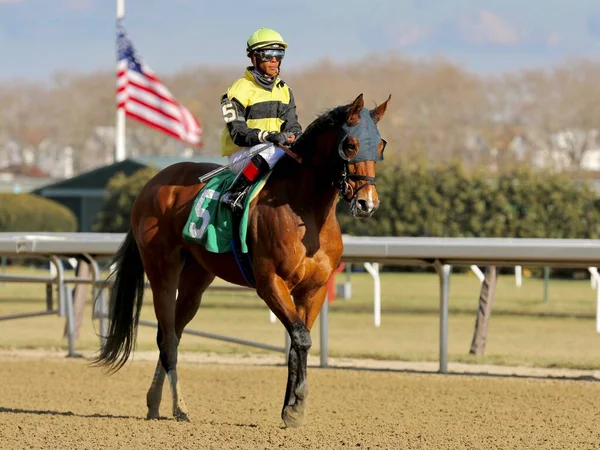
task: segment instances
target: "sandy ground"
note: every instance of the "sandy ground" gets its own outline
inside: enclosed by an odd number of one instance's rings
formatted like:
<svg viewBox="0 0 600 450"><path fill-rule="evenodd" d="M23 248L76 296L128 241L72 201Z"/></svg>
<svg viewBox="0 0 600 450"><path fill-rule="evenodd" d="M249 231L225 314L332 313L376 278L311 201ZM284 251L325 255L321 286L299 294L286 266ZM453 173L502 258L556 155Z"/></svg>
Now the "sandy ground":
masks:
<svg viewBox="0 0 600 450"><path fill-rule="evenodd" d="M112 376L106 375L101 369L90 367L85 359L66 358L60 351L0 351L0 449L244 449L298 448L317 449L359 448L430 449L600 449L600 374L590 371L549 370L449 364L450 375L436 374L437 364L365 361L339 360L330 360L336 368L318 369L318 359L312 359L309 374L308 423L302 429L285 429L279 416L285 388L286 372L282 356L225 356L206 354L182 354L180 358L180 376L192 423L178 423L170 417L170 394L165 390L161 412L165 420L145 421L145 396L155 365L156 353L136 353L134 361Z"/></svg>

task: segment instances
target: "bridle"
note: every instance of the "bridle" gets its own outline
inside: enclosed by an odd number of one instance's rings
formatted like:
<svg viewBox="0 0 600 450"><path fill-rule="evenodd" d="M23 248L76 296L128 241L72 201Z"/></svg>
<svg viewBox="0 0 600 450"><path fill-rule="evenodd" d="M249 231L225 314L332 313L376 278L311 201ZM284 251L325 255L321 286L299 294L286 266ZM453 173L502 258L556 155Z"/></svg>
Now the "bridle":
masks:
<svg viewBox="0 0 600 450"><path fill-rule="evenodd" d="M339 179L334 182L334 186L339 189L342 197L345 201L349 203L353 201L357 195L359 191L366 187L371 185L376 186L376 177L362 175L351 173L349 170L349 163L345 160L343 166ZM362 184L355 190L349 183L348 180L359 181L366 181Z"/></svg>
<svg viewBox="0 0 600 450"><path fill-rule="evenodd" d="M338 147L338 155L342 161L342 169L338 178L333 183L334 186L339 189L342 197L346 202L351 203L356 197L361 190L369 186L376 186L376 177L357 174L350 172L350 166L353 166L359 162L356 158L350 159L344 153L342 145L347 135L342 133L339 140ZM365 181L355 190L349 183L350 180L355 181ZM383 142L383 148L380 154L383 160L383 152L387 143L386 139L381 139ZM366 162L367 159L361 160Z"/></svg>
<svg viewBox="0 0 600 450"><path fill-rule="evenodd" d="M349 203L356 199L357 194L363 189L369 186L376 186L376 177L356 174L350 171L350 166L353 166L359 162L372 160L373 161L382 160L384 151L387 144L386 140L382 138L383 147L376 160L374 155L368 157L358 154L352 158L348 158L345 153L343 147L344 141L349 134L343 129L337 139L337 153L342 163L342 167L338 176L332 181L332 185L339 190L343 199ZM302 157L294 152L289 146L279 145L286 154L300 164L306 164ZM349 181L363 181L363 183L355 189L350 185Z"/></svg>

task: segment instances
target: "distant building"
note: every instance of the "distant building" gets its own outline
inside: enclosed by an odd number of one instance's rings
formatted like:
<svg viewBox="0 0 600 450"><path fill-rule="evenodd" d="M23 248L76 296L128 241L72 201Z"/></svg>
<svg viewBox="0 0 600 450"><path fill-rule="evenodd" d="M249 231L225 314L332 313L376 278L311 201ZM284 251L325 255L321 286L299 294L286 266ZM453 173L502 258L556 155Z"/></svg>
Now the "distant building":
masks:
<svg viewBox="0 0 600 450"><path fill-rule="evenodd" d="M115 126L96 126L81 144L75 148L49 138L43 139L37 146L23 146L19 142L4 135L0 135L0 168L24 164L37 166L49 174L52 179L57 180L71 178L74 174L82 173L97 169L114 162L115 136ZM134 158L156 149L156 154L167 155L174 155L189 160L195 157L204 157L196 153L199 149L188 147L180 141L156 134L156 132L145 127L132 127L127 130L126 142L127 154ZM206 155L207 149L202 149L202 155Z"/></svg>
<svg viewBox="0 0 600 450"><path fill-rule="evenodd" d="M0 192L26 193L55 180L51 175L35 165L22 164L13 164L0 168Z"/></svg>
<svg viewBox="0 0 600 450"><path fill-rule="evenodd" d="M137 157L131 157L119 162L100 167L73 177L42 186L31 192L62 204L71 210L78 219L80 232L92 232L91 226L95 217L104 205L105 189L110 179L118 173L121 172L128 176L143 168L154 166L160 170L173 164L184 161L203 162L210 162L220 164L226 164L228 159L220 157L198 156L190 158L182 158L170 156L141 156Z"/></svg>

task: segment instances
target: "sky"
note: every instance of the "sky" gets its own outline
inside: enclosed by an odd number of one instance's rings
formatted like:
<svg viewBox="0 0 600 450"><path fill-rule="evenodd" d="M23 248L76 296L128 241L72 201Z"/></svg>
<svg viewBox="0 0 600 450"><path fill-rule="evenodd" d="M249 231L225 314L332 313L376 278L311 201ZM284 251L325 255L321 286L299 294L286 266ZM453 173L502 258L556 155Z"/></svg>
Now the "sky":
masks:
<svg viewBox="0 0 600 450"><path fill-rule="evenodd" d="M391 52L412 57L444 56L477 73L492 73L530 67L547 67L573 57L600 58L600 0L282 0L274 2L227 0L125 0L125 26L142 59L160 76L193 66L246 65L245 42L252 32L262 26L277 29L290 45L283 66L295 70L328 59L341 62L350 62L379 53ZM116 0L0 0L0 80L13 79L49 80L56 71L69 70L85 73L96 70L115 70L115 28Z"/></svg>

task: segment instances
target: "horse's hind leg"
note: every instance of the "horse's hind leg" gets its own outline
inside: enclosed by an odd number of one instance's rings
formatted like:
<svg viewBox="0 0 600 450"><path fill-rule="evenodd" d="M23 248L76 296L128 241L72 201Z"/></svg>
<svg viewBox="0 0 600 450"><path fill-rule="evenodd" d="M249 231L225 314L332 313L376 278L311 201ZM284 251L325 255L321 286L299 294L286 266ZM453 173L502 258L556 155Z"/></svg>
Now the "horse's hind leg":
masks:
<svg viewBox="0 0 600 450"><path fill-rule="evenodd" d="M157 419L160 417L159 410L162 397L162 393L166 372L162 365L160 358L159 357L151 385L147 393L147 406L148 410L147 415L147 419ZM157 335L157 343L161 340L159 331Z"/></svg>
<svg viewBox="0 0 600 450"><path fill-rule="evenodd" d="M193 319L200 305L202 294L214 279L214 275L210 274L202 267L190 258L187 262L179 277L178 292L175 310L175 334L178 344L181 338L184 327ZM167 373L162 363L162 358L159 358L155 375L147 395L148 418L158 418L164 380ZM178 382L176 366L170 372L169 380L173 399L173 415L179 420L190 420L188 415ZM162 327L158 327L157 342L160 349L162 340Z"/></svg>
<svg viewBox="0 0 600 450"><path fill-rule="evenodd" d="M173 249L168 252L164 252L161 258L154 256L161 253L154 248L152 254L141 251L141 255L144 262L144 266L152 291L155 314L158 322L157 343L159 350L159 360L163 370L157 366L151 387L147 395L148 413L147 418L157 418L165 372L173 384L177 385L177 374L176 369L178 340L175 330L176 300L176 292L183 265L183 261L179 249ZM187 420L187 413L185 404L181 397L178 419Z"/></svg>

